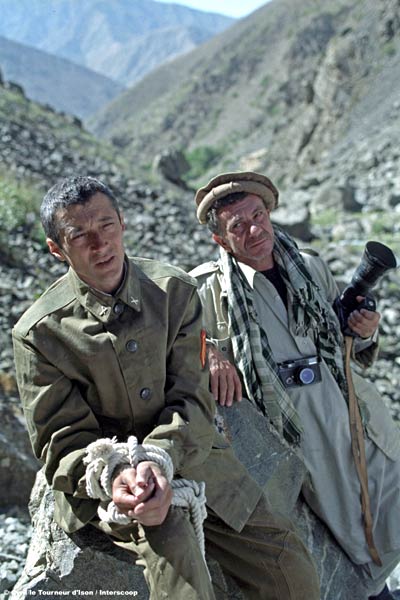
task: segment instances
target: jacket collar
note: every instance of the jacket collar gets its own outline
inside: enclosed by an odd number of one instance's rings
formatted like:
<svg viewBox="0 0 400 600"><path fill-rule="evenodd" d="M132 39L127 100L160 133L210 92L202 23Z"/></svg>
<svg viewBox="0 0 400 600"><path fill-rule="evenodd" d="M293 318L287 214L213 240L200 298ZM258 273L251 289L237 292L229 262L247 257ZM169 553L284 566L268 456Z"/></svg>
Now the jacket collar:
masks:
<svg viewBox="0 0 400 600"><path fill-rule="evenodd" d="M138 312L141 310L141 301L140 270L125 256L125 272L123 281L120 287L113 295L102 292L91 287L80 279L74 270L70 268L68 274L72 286L76 297L80 304L99 320L104 323L109 322L117 318L121 312L116 306L121 304L121 303Z"/></svg>
<svg viewBox="0 0 400 600"><path fill-rule="evenodd" d="M253 290L254 288L254 279L257 272L255 269L248 265L244 263L237 261L237 264L242 272L248 283Z"/></svg>
<svg viewBox="0 0 400 600"><path fill-rule="evenodd" d="M254 288L254 278L257 272L257 271L248 265L244 263L237 261L237 264L252 289ZM221 259L218 260L219 270L219 278L221 290L221 295L226 296L227 294L227 284L223 275L222 263Z"/></svg>

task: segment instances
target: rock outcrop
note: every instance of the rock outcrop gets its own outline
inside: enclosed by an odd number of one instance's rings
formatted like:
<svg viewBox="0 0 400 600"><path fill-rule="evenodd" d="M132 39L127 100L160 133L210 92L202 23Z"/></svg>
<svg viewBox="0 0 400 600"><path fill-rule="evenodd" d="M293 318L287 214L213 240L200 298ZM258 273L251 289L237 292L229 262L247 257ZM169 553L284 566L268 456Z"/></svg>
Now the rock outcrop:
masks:
<svg viewBox="0 0 400 600"><path fill-rule="evenodd" d="M39 465L33 456L22 412L18 403L10 400L5 401L5 397L0 391L0 412L2 425L0 435L0 509L17 505L22 506L27 504Z"/></svg>
<svg viewBox="0 0 400 600"><path fill-rule="evenodd" d="M254 479L264 490L273 508L287 515L293 522L314 559L320 579L321 599L328 600L348 599L363 600L369 595L368 582L361 569L356 567L345 555L321 520L309 509L301 494L301 489L306 473L306 469L300 457L273 432L252 405L246 400L229 408L218 408L225 424L226 435L230 440L238 457L247 468Z"/></svg>
<svg viewBox="0 0 400 600"><path fill-rule="evenodd" d="M39 471L32 493L30 508L34 530L23 573L9 596L14 600L26 600L31 597L44 595L50 599L57 598L61 595L68 596L101 596L105 598L130 597L146 600L150 597L143 573L143 568L135 564L132 555L116 546L105 536L92 527L88 526L69 536L53 521L54 503L52 492L46 482L42 471ZM215 585L217 600L245 600L233 581L224 577L218 564L213 559L207 559L209 569Z"/></svg>
<svg viewBox="0 0 400 600"><path fill-rule="evenodd" d="M153 163L153 170L167 181L183 189L187 190L189 188L183 178L189 169L189 165L182 151L174 149L166 149L155 156Z"/></svg>
<svg viewBox="0 0 400 600"><path fill-rule="evenodd" d="M337 600L341 598L363 600L369 595L368 582L361 569L354 566L338 546L324 525L310 510L302 499L301 488L306 472L302 459L273 433L249 402L245 401L230 408L220 408L219 425L232 444L237 456L247 467L252 476L264 489L273 507L291 518L314 558L321 581L321 597L325 600ZM135 595L142 600L149 598L141 567L133 565L132 557L126 552L116 547L93 528L87 527L68 537L52 520L54 502L51 492L40 470L33 490L30 505L34 531L24 571L11 595L12 600L27 600L33 595L44 593L50 598L55 598L61 593L65 595L102 594L105 598L117 595ZM238 600L242 597L232 580L224 578L217 563L211 559L209 563L215 587L217 600ZM249 451L249 432L251 432L251 451Z"/></svg>

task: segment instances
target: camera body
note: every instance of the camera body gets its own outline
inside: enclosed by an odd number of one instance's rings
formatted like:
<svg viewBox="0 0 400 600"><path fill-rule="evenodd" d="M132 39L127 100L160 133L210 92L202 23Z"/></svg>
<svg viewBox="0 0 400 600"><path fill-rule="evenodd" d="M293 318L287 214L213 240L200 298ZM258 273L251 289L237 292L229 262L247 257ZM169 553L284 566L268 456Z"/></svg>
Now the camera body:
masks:
<svg viewBox="0 0 400 600"><path fill-rule="evenodd" d="M364 308L371 311L376 311L376 304L374 298L369 295L371 290L387 270L397 267L397 260L391 249L381 243L374 241L369 241L366 245L360 263L354 273L350 283L335 301L333 306L339 320L342 332L346 335L354 335L347 326L347 321L352 311ZM360 303L356 300L357 296L364 296L364 300Z"/></svg>
<svg viewBox="0 0 400 600"><path fill-rule="evenodd" d="M312 356L299 359L286 361L278 364L278 373L283 385L287 388L310 385L321 381L321 373L319 364L320 360L318 356Z"/></svg>
<svg viewBox="0 0 400 600"><path fill-rule="evenodd" d="M347 322L350 315L354 310L366 309L373 312L376 310L376 303L375 299L371 296L366 296L361 302L357 302L354 295L354 300L351 302L343 303L340 295L334 302L334 309L339 320L340 324L341 331L345 334L354 336L355 335L348 327Z"/></svg>

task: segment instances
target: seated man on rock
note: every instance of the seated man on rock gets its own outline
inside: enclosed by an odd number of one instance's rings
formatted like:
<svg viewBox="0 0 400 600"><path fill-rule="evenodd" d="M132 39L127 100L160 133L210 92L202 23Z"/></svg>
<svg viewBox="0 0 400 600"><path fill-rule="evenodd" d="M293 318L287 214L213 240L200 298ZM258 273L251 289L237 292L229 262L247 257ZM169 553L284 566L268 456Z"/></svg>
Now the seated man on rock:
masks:
<svg viewBox="0 0 400 600"><path fill-rule="evenodd" d="M345 362L345 338L354 339L349 353L363 366L370 364L377 351L376 335L380 316L373 310L362 309L352 311L346 323L353 336L344 337L333 304L339 293L336 283L323 260L313 252L300 252L292 238L271 223L271 211L278 205L278 190L266 176L252 172L236 172L218 175L196 193L197 216L201 224L207 224L220 248L220 260L201 265L190 273L197 278L202 305L211 377L210 386L216 401L227 406L242 399L242 391L283 439L299 449L310 475L303 487L304 497L311 508L329 528L344 551L356 565L362 565L370 579L371 598L386 600L396 598L385 586L385 580L400 560L400 445L399 431L373 385L349 370L349 361ZM351 394L360 425L358 439L352 441L349 424L350 378L356 394ZM356 395L362 408L363 425L357 403ZM363 508L360 503L360 486L363 490ZM362 466L363 456L368 470Z"/></svg>
<svg viewBox="0 0 400 600"><path fill-rule="evenodd" d="M208 388L208 372L205 367L205 338L201 329L201 307L194 280L179 269L150 260L126 257L123 244L124 220L111 190L92 177L76 177L63 180L48 191L41 206L41 217L51 255L70 266L67 274L55 282L23 315L13 330L17 380L35 455L45 463L45 475L55 494L55 520L69 533L89 523L103 531L117 543L133 553L135 561L144 566L151 597L178 600L205 600L215 598L204 557L204 548L239 585L245 597L254 599L319 600L319 587L313 562L287 519L272 513L261 491L234 456L225 439L218 435L213 423L214 403Z"/></svg>

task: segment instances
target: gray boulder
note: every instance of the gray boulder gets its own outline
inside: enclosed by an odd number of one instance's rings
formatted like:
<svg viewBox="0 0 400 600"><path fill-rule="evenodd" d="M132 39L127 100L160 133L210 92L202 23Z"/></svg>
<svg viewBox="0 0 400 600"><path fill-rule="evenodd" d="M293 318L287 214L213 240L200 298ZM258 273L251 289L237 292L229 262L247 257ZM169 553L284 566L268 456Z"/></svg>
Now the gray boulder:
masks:
<svg viewBox="0 0 400 600"><path fill-rule="evenodd" d="M361 569L356 568L341 550L324 525L308 508L301 496L301 488L306 475L306 470L300 457L274 433L249 402L245 401L230 408L219 408L218 425L231 442L238 457L247 467L251 475L265 491L273 507L291 518L304 542L313 555L321 581L321 599L328 600L347 598L354 600L364 600L369 596L368 582ZM24 571L10 596L12 600L24 600L43 593L50 599L59 597L60 593L79 595L100 595L115 598L115 594L130 595L145 600L149 598L141 567L134 565L130 555L107 540L105 536L88 526L69 537L52 519L54 504L52 494L45 481L43 474L39 472L32 494L30 508L33 524L33 535ZM217 563L208 560L218 600L241 600L242 596L233 582L224 577Z"/></svg>
<svg viewBox="0 0 400 600"><path fill-rule="evenodd" d="M350 179L347 179L340 184L329 182L321 186L313 198L310 205L310 210L313 215L317 215L322 212L328 209L334 209L336 212L343 211L347 213L360 212L363 206L357 201L357 190L353 183Z"/></svg>
<svg viewBox="0 0 400 600"><path fill-rule="evenodd" d="M106 537L87 528L69 537L53 520L54 502L51 490L47 484L43 472L39 471L32 493L30 506L33 528L33 533L24 570L19 580L9 596L15 600L19 600L44 595L49 598L59 597L63 590L66 595L93 595L100 590L107 591L132 592L132 597L147 598L147 589L139 567L133 567L129 554L113 545ZM106 593L103 597L107 598L112 595Z"/></svg>
<svg viewBox="0 0 400 600"><path fill-rule="evenodd" d="M89 525L69 536L53 521L54 507L54 497L41 469L38 474L33 488L29 507L32 519L33 533L23 573L9 595L10 600L30 600L34 596L45 596L51 600L64 596L100 596L104 598L128 597L148 600L149 594L143 574L143 568L134 564L132 557L128 552L116 546L103 534ZM206 559L215 587L217 600L245 600L233 581L224 577L218 563L211 559Z"/></svg>
<svg viewBox="0 0 400 600"><path fill-rule="evenodd" d="M307 206L296 206L295 210L292 206L286 205L288 206L282 206L276 209L272 214L272 222L277 225L287 232L290 235L301 241L307 242L311 241L314 237L311 230L310 221L310 214ZM298 192L297 195L303 195Z"/></svg>
<svg viewBox="0 0 400 600"><path fill-rule="evenodd" d="M16 400L10 395L2 394L0 385L0 414L2 426L0 432L0 508L15 506L23 507L27 505L34 480L39 466L33 455L22 412ZM6 374L2 373L0 378L3 382Z"/></svg>
<svg viewBox="0 0 400 600"><path fill-rule="evenodd" d="M219 408L226 434L231 441L237 455L257 482L264 490L273 508L285 514L291 519L314 559L320 579L321 593L321 600L336 600L340 599L366 600L370 592L368 579L360 568L356 567L343 552L326 527L307 506L301 494L301 488L306 475L306 469L299 455L278 437L256 410L248 401L244 400L230 408Z"/></svg>
<svg viewBox="0 0 400 600"><path fill-rule="evenodd" d="M166 149L155 156L153 163L153 168L155 172L161 175L161 177L183 189L188 189L187 185L182 178L189 169L189 165L183 153L177 149L169 148L171 149Z"/></svg>

